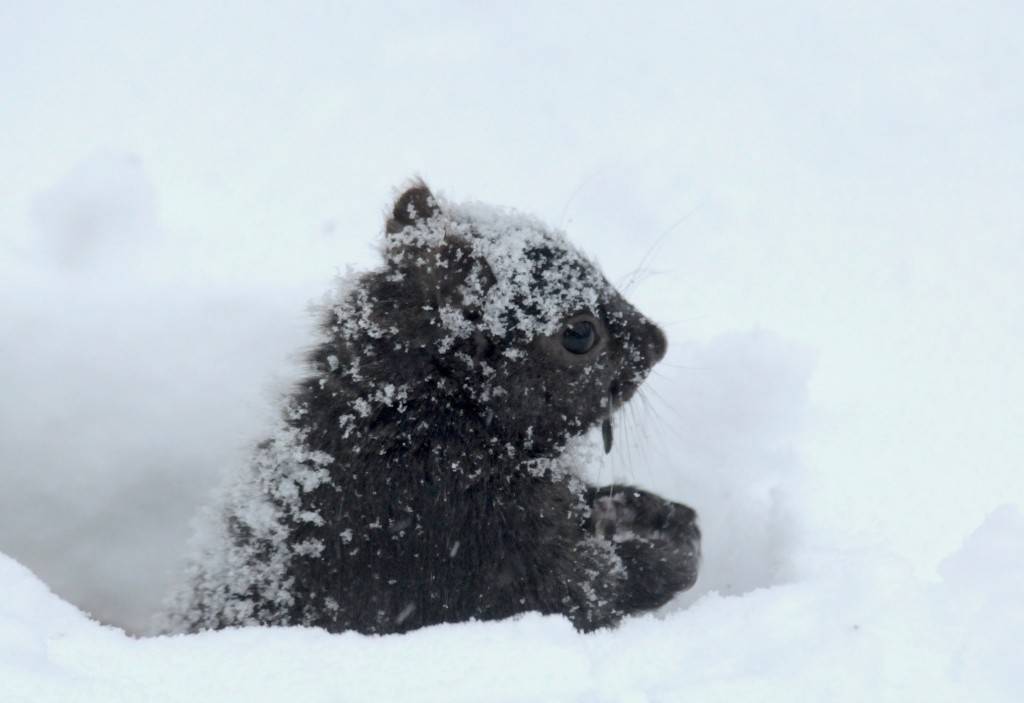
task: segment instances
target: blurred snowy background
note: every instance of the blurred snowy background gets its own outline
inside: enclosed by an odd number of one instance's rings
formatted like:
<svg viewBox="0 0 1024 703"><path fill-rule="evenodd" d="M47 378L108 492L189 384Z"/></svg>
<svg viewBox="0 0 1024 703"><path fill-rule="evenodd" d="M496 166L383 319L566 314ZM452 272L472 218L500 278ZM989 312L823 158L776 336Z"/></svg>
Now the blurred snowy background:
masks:
<svg viewBox="0 0 1024 703"><path fill-rule="evenodd" d="M650 3L247 3L0 3L0 553L0 700L258 700L303 695L312 700L507 700L1020 700L1024 695L1024 338L1024 6L1017 3ZM585 638L555 618L437 628L403 637L375 639L298 631L217 633L187 638L134 640L89 622L57 596L104 624L141 634L179 572L192 517L226 468L259 438L311 335L306 305L325 291L339 269L370 266L393 188L416 173L448 197L510 205L565 228L669 335L671 349L595 477L633 481L698 508L706 535L704 572L695 589L653 617Z"/></svg>

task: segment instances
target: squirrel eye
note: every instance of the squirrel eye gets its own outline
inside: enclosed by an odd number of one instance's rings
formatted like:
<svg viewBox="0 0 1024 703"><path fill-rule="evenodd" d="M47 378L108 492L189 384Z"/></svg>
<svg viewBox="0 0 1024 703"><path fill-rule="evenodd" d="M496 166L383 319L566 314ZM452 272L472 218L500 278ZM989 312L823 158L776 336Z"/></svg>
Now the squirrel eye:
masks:
<svg viewBox="0 0 1024 703"><path fill-rule="evenodd" d="M572 354L581 355L588 353L596 345L598 340L596 328L592 323L586 320L581 320L569 324L565 329L562 336L562 344L564 348Z"/></svg>

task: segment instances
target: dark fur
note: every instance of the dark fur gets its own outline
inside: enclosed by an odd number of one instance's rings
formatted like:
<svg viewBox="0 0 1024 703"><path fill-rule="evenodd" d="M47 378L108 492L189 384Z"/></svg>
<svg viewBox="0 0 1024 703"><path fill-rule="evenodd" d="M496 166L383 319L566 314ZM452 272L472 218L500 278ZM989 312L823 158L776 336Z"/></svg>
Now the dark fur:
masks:
<svg viewBox="0 0 1024 703"><path fill-rule="evenodd" d="M314 625L332 631L401 632L436 623L504 618L527 611L566 615L581 631L612 625L628 614L655 609L695 582L699 557L699 535L694 510L633 487L589 487L563 456L570 440L609 420L612 411L628 400L667 347L664 334L604 282L596 310L578 310L569 320L592 320L601 338L592 353L580 356L565 351L561 332L535 336L513 329L501 337L488 330L463 287L473 278L486 290L497 278L464 237L448 236L432 251L394 237L444 212L424 185L416 184L399 197L386 227L390 242L384 267L362 275L348 296L352 307L365 312L368 327L351 328L334 307L324 320L325 340L309 355L313 371L289 402L287 424L302 436L305 448L326 455L328 479L298 496L302 509L323 519L283 518L289 545L322 544L317 554L288 553L288 597L268 596L257 580L241 593L200 574L174 619L179 629L193 630L251 623ZM223 519L232 544L246 546L250 561L271 558L245 524L229 514ZM445 305L455 306L474 329L447 345L437 311ZM555 243L529 250L540 270L560 259L567 266L585 266ZM352 410L363 399L374 397L384 383L407 390L402 401L371 403L364 416ZM245 615L227 612L222 603L242 601ZM271 485L266 500L280 505ZM275 439L259 449L271 453Z"/></svg>

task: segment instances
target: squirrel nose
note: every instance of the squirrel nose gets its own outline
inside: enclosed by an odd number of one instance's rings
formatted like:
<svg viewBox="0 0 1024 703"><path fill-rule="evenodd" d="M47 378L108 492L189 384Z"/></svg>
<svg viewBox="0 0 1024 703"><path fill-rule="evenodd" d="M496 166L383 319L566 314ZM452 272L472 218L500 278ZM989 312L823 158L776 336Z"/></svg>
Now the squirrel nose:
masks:
<svg viewBox="0 0 1024 703"><path fill-rule="evenodd" d="M664 333L656 324L649 323L649 340L648 345L649 353L652 365L661 361L664 357L667 350L667 339Z"/></svg>

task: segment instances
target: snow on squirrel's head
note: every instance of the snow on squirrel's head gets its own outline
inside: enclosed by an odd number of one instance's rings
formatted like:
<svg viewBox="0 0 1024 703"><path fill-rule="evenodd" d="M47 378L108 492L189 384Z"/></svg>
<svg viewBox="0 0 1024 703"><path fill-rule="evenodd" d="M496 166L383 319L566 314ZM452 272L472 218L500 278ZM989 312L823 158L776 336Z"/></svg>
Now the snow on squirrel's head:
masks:
<svg viewBox="0 0 1024 703"><path fill-rule="evenodd" d="M361 302L353 300L348 316L366 304L377 309L372 315L377 336L400 333L405 353L429 357L436 373L434 393L446 406L483 420L491 437L540 455L564 445L566 440L602 423L606 449L611 446L611 412L626 402L665 352L666 342L663 332L625 301L591 261L569 243L563 234L528 215L476 203L454 204L435 197L423 183L415 182L397 198L385 232L385 268L372 274Z"/></svg>
<svg viewBox="0 0 1024 703"><path fill-rule="evenodd" d="M549 229L535 217L478 203L453 204L439 201L420 182L404 192L395 205L392 219L387 224L387 259L398 268L416 267L436 274L438 301L444 323L455 336L481 329L494 338L518 336L525 339L554 333L567 315L597 308L603 290L611 288L596 266L570 244L561 232Z"/></svg>

